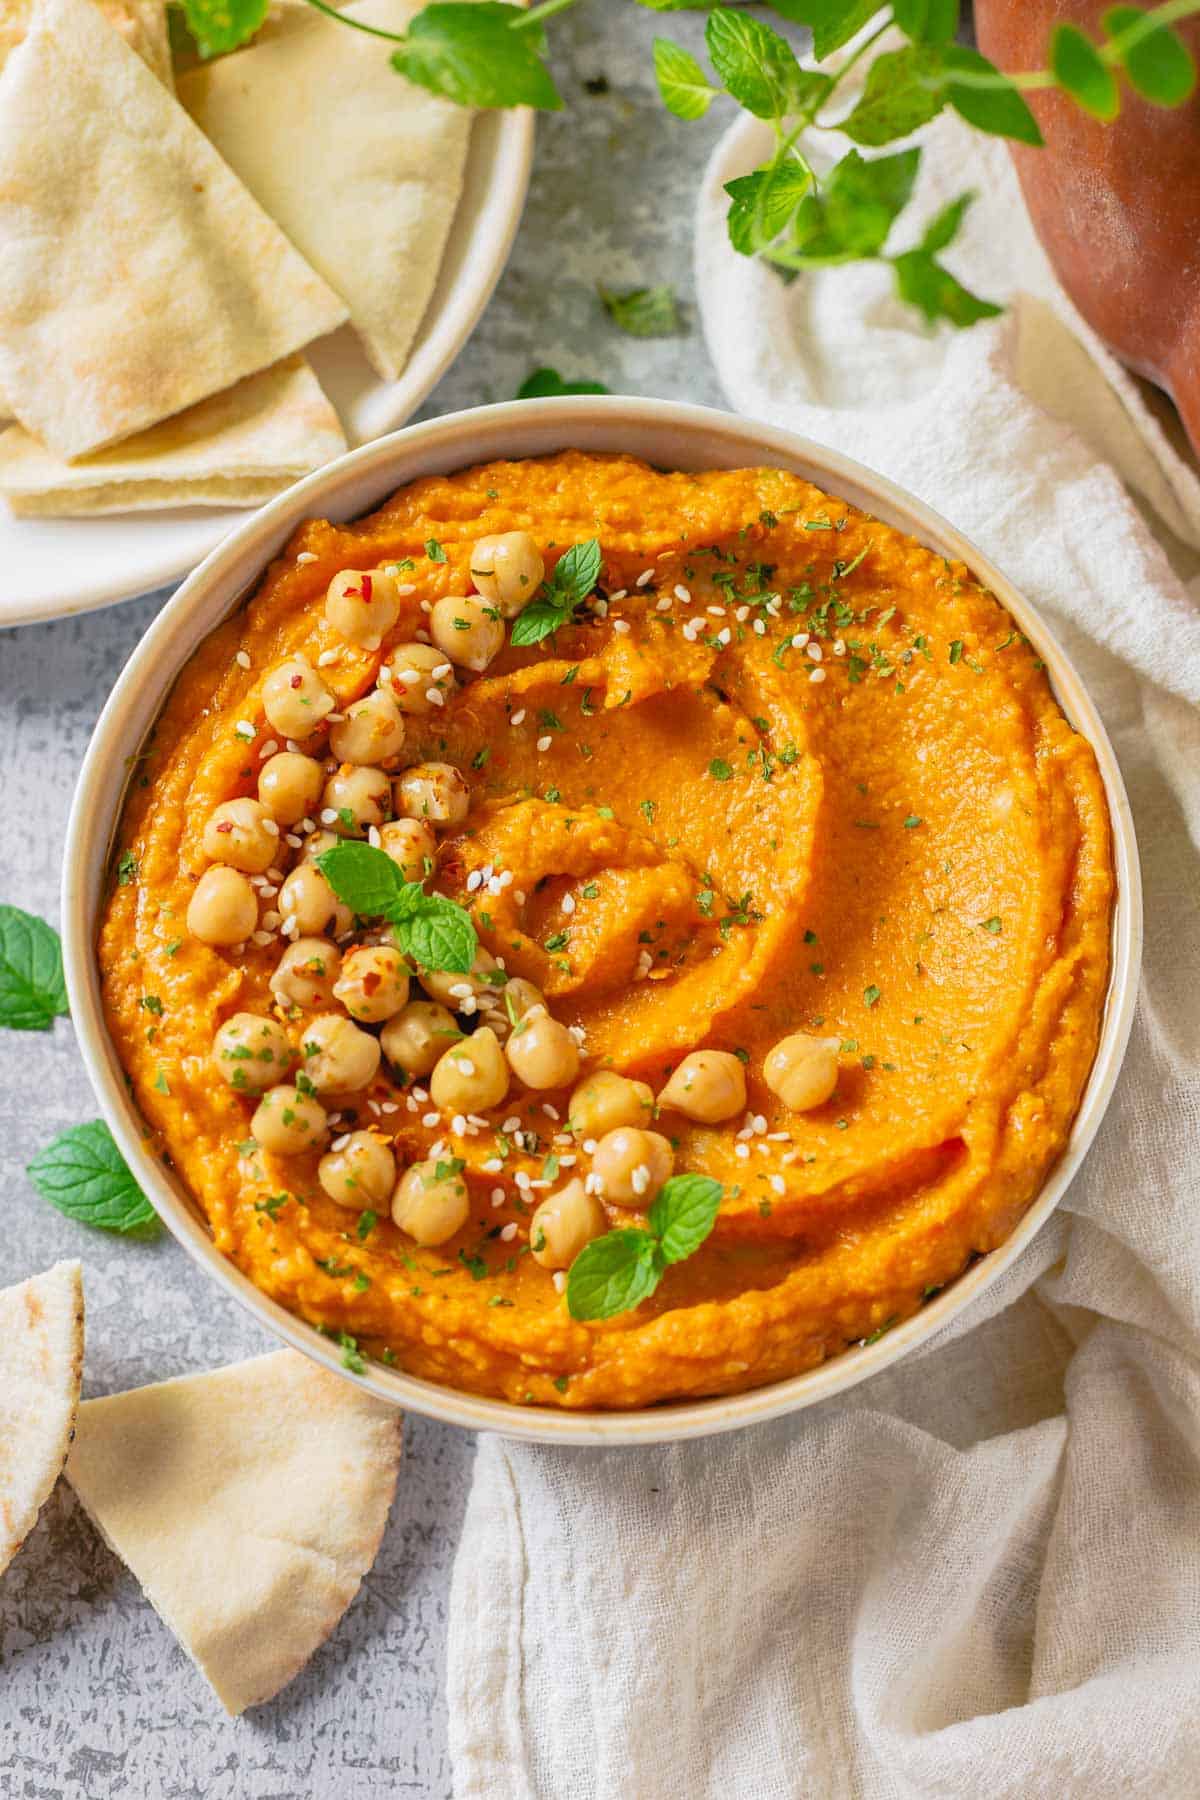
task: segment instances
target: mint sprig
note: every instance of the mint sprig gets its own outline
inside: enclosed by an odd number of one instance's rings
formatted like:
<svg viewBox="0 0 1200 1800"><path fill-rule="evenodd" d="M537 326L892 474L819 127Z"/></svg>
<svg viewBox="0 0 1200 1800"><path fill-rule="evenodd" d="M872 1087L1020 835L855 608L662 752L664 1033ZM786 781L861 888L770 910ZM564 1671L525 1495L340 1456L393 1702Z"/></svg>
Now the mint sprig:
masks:
<svg viewBox="0 0 1200 1800"><path fill-rule="evenodd" d="M413 18L399 48L392 53L392 65L406 78L436 94L466 106L487 109L526 105L542 110L559 110L563 102L543 60L546 45L543 32L526 9L497 0L457 0L428 6Z"/></svg>
<svg viewBox="0 0 1200 1800"><path fill-rule="evenodd" d="M406 881L396 863L381 849L358 841L344 841L319 854L315 861L337 896L359 916L384 919L393 926L397 944L419 967L465 974L472 968L478 949L478 938L468 911L443 894L427 892L421 883Z"/></svg>
<svg viewBox="0 0 1200 1800"><path fill-rule="evenodd" d="M634 1308L655 1291L667 1267L694 1254L709 1236L716 1221L724 1190L713 1178L692 1173L670 1177L650 1207L646 1228L621 1228L607 1233L588 1244L570 1267L566 1292L570 1316L580 1320L603 1319Z"/></svg>
<svg viewBox="0 0 1200 1800"><path fill-rule="evenodd" d="M98 1120L66 1129L33 1159L26 1170L37 1191L64 1215L91 1227L133 1237L150 1237L159 1233L159 1220L117 1148L107 1125Z"/></svg>
<svg viewBox="0 0 1200 1800"><path fill-rule="evenodd" d="M59 936L43 920L13 905L0 905L0 1026L16 1030L47 1030L56 1017L69 1013Z"/></svg>
<svg viewBox="0 0 1200 1800"><path fill-rule="evenodd" d="M594 538L575 545L562 556L538 595L514 620L510 642L517 647L527 647L541 642L570 621L576 609L596 586L602 563L600 542Z"/></svg>

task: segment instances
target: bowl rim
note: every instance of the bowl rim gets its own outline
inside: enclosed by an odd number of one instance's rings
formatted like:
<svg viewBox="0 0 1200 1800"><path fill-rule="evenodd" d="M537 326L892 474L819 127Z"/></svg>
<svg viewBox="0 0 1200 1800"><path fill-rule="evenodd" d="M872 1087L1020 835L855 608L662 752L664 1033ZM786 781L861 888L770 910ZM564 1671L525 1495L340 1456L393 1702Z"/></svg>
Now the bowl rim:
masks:
<svg viewBox="0 0 1200 1800"><path fill-rule="evenodd" d="M915 496L835 449L763 422L696 405L620 396L581 396L494 404L411 425L352 451L285 491L235 528L181 584L131 654L97 721L79 773L65 838L61 932L71 1014L86 1071L116 1142L175 1238L268 1331L348 1381L390 1403L456 1425L527 1441L582 1446L660 1443L707 1436L776 1418L829 1398L888 1366L938 1332L1015 1262L1057 1205L1092 1142L1114 1090L1132 1025L1144 931L1139 863L1131 810L1116 757L1100 716L1073 664L1040 614L973 543ZM970 567L1000 600L1044 660L1059 704L1096 753L1110 811L1116 879L1109 980L1096 1055L1064 1151L1013 1233L903 1324L804 1373L744 1392L607 1412L521 1406L434 1383L372 1361L361 1376L344 1368L337 1345L263 1293L216 1248L182 1189L144 1151L137 1113L104 1021L94 944L110 849L124 806L130 767L181 671L199 643L241 604L298 523L315 512L340 520L359 517L419 473L458 469L495 456L530 456L570 447L621 449L652 459L628 437L668 436L685 467L787 466Z"/></svg>

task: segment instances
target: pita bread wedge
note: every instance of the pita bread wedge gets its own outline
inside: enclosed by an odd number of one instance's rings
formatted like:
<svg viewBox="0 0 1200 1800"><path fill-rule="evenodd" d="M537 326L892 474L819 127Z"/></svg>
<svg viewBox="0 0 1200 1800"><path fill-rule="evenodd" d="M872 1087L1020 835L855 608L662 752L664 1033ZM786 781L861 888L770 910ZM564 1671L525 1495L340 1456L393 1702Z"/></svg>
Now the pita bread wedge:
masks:
<svg viewBox="0 0 1200 1800"><path fill-rule="evenodd" d="M62 1470L75 1426L83 1360L83 1294L79 1262L63 1262L41 1275L0 1292L0 1574L6 1568L33 1527Z"/></svg>
<svg viewBox="0 0 1200 1800"><path fill-rule="evenodd" d="M292 353L345 320L346 307L300 257L149 70L88 0L38 0L28 33L0 77L0 384L18 421L68 461L136 433Z"/></svg>
<svg viewBox="0 0 1200 1800"><path fill-rule="evenodd" d="M400 1455L400 1415L292 1351L285 1350L237 1365L83 1403L67 1477L103 1537L132 1570L149 1600L233 1715L270 1698L297 1674L337 1624L377 1555L396 1481Z"/></svg>
<svg viewBox="0 0 1200 1800"><path fill-rule="evenodd" d="M0 490L16 514L30 516L82 516L183 506L256 506L347 448L338 418L305 360L297 355L129 439L71 464L58 459L19 425L0 433Z"/></svg>
<svg viewBox="0 0 1200 1800"><path fill-rule="evenodd" d="M99 9L165 86L172 91L174 86L165 0L94 0ZM36 0L0 0L0 71L10 53L25 36Z"/></svg>
<svg viewBox="0 0 1200 1800"><path fill-rule="evenodd" d="M431 294L462 186L471 122L470 112L399 79L379 40L314 15L249 48L193 71L179 81L179 97L208 137L310 263L345 300L373 367L387 380L399 376ZM408 0L359 0L342 9L345 15L398 32L418 8Z"/></svg>

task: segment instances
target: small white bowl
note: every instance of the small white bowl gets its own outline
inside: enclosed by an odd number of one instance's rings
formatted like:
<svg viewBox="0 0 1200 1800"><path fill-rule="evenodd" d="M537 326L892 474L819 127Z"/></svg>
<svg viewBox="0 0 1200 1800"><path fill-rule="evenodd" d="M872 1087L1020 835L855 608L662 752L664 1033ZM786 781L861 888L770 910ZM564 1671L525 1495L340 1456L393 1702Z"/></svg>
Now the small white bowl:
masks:
<svg viewBox="0 0 1200 1800"><path fill-rule="evenodd" d="M296 485L245 521L184 582L132 654L96 726L79 778L65 846L62 916L67 983L78 1042L104 1116L162 1220L192 1256L269 1330L328 1368L388 1401L455 1424L534 1441L572 1445L651 1443L698 1437L765 1420L816 1403L884 1368L939 1330L1012 1264L1049 1216L1079 1167L1111 1097L1131 1028L1142 944L1142 905L1134 827L1118 764L1095 708L1072 665L1041 618L975 546L924 504L861 465L807 439L714 410L651 400L591 396L497 404L412 426L349 454ZM874 1343L846 1352L809 1372L740 1394L616 1413L525 1408L434 1384L372 1362L360 1378L343 1369L337 1347L256 1288L214 1245L182 1182L144 1154L139 1118L103 1018L95 943L109 856L125 797L118 771L128 771L187 659L257 584L265 567L301 521L316 514L340 522L360 517L405 482L495 458L539 455L571 447L589 451L624 451L669 468L776 466L797 472L948 556L963 559L1002 602L1044 660L1063 711L1096 752L1111 812L1117 885L1110 980L1098 1051L1065 1151L1014 1233L914 1316Z"/></svg>

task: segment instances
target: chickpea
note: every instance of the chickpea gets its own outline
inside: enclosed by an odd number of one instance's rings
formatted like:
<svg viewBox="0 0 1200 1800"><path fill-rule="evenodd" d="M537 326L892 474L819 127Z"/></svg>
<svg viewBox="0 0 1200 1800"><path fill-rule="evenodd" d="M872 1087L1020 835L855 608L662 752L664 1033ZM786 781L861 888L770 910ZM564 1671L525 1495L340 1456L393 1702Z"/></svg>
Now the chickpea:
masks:
<svg viewBox="0 0 1200 1800"><path fill-rule="evenodd" d="M658 1097L659 1106L673 1109L698 1122L710 1124L727 1120L746 1108L746 1088L744 1070L740 1060L730 1052L703 1050L687 1055L673 1073Z"/></svg>
<svg viewBox="0 0 1200 1800"><path fill-rule="evenodd" d="M336 573L328 585L324 617L333 630L345 641L368 650L377 649L382 640L395 626L401 609L396 576L381 569L362 571L347 569Z"/></svg>
<svg viewBox="0 0 1200 1800"><path fill-rule="evenodd" d="M325 1192L336 1204L357 1210L374 1207L387 1199L395 1182L395 1159L391 1147L371 1131L362 1130L351 1133L339 1149L326 1152L318 1166L318 1181Z"/></svg>
<svg viewBox="0 0 1200 1800"><path fill-rule="evenodd" d="M572 1179L556 1192L547 1196L535 1210L530 1221L529 1241L533 1258L542 1266L552 1270L567 1269L589 1242L607 1231L607 1216L603 1206L597 1197L587 1192L581 1179Z"/></svg>
<svg viewBox="0 0 1200 1800"><path fill-rule="evenodd" d="M245 873L261 873L270 867L279 853L279 827L257 800L246 797L226 801L215 807L204 828L202 842L203 851L213 862L228 865Z"/></svg>
<svg viewBox="0 0 1200 1800"><path fill-rule="evenodd" d="M320 828L305 836L301 853L301 861L312 861L325 851L338 845L341 841L338 834L326 828Z"/></svg>
<svg viewBox="0 0 1200 1800"><path fill-rule="evenodd" d="M497 606L506 620L515 617L535 595L545 575L544 560L532 536L523 530L480 538L473 547L470 572L480 594Z"/></svg>
<svg viewBox="0 0 1200 1800"><path fill-rule="evenodd" d="M186 917L188 931L195 939L214 947L227 947L244 942L256 927L258 915L257 896L246 875L219 863L207 869L200 878L190 900Z"/></svg>
<svg viewBox="0 0 1200 1800"><path fill-rule="evenodd" d="M408 999L410 970L399 951L387 945L366 945L349 951L342 961L341 974L333 989L335 997L356 1020L369 1023L379 1023L399 1012Z"/></svg>
<svg viewBox="0 0 1200 1800"><path fill-rule="evenodd" d="M318 1093L350 1093L365 1089L374 1078L380 1065L380 1047L376 1038L359 1028L341 1014L321 1014L305 1026L301 1043L304 1075Z"/></svg>
<svg viewBox="0 0 1200 1800"><path fill-rule="evenodd" d="M400 646L390 654L380 671L380 683L389 689L400 711L411 716L426 717L443 707L458 685L444 651L431 645L412 642Z"/></svg>
<svg viewBox="0 0 1200 1800"><path fill-rule="evenodd" d="M509 1035L505 1048L509 1065L525 1086L538 1090L562 1087L574 1080L579 1068L579 1049L568 1029L542 1008L526 1013Z"/></svg>
<svg viewBox="0 0 1200 1800"><path fill-rule="evenodd" d="M803 1033L795 1033L779 1041L765 1057L763 1074L766 1085L790 1111L803 1112L821 1105L831 1097L837 1084L839 1039L833 1038L816 1038Z"/></svg>
<svg viewBox="0 0 1200 1800"><path fill-rule="evenodd" d="M469 974L447 971L418 968L417 974L422 986L432 999L455 1011L470 1010L477 1006L480 996L505 990L507 980L491 953L480 946Z"/></svg>
<svg viewBox="0 0 1200 1800"><path fill-rule="evenodd" d="M437 850L436 839L427 826L416 820L404 818L388 822L380 828L380 846L399 867L405 879L409 881L422 881L434 872Z"/></svg>
<svg viewBox="0 0 1200 1800"><path fill-rule="evenodd" d="M481 673L494 659L505 645L505 624L496 606L478 595L465 596L445 596L434 604L430 618L430 634L434 643L453 664Z"/></svg>
<svg viewBox="0 0 1200 1800"><path fill-rule="evenodd" d="M284 921L294 921L298 932L307 937L318 935L328 929L337 937L350 929L354 916L350 908L340 902L321 870L310 861L302 861L285 878L278 897L278 909Z"/></svg>
<svg viewBox="0 0 1200 1800"><path fill-rule="evenodd" d="M340 973L341 959L339 950L324 937L304 937L296 940L286 948L270 980L270 988L277 1002L284 1007L297 1006L305 1010L315 1011L331 1007L334 999L334 986Z"/></svg>
<svg viewBox="0 0 1200 1800"><path fill-rule="evenodd" d="M444 1006L432 1001L412 1000L386 1023L381 1035L383 1053L394 1067L413 1077L428 1076L442 1057L449 1043L462 1037L452 1014Z"/></svg>
<svg viewBox="0 0 1200 1800"><path fill-rule="evenodd" d="M600 1070L589 1076L575 1088L569 1104L568 1126L577 1136L597 1138L623 1126L646 1126L653 1117L653 1093L649 1086L611 1071Z"/></svg>
<svg viewBox="0 0 1200 1800"><path fill-rule="evenodd" d="M288 740L301 741L311 736L335 707L335 698L304 657L294 657L279 665L265 679L262 692L263 710L272 729Z"/></svg>
<svg viewBox="0 0 1200 1800"><path fill-rule="evenodd" d="M345 763L360 764L377 764L396 756L403 745L405 734L403 718L394 700L386 692L376 689L350 705L344 718L331 726L329 743L332 753Z"/></svg>
<svg viewBox="0 0 1200 1800"><path fill-rule="evenodd" d="M522 977L512 977L501 987L484 993L481 997L481 1012L485 1012L501 1040L506 1040L527 1014L537 1008L546 1008L545 996L534 983Z"/></svg>
<svg viewBox="0 0 1200 1800"><path fill-rule="evenodd" d="M470 793L463 776L452 764L441 762L427 762L411 766L396 778L393 791L396 809L403 816L435 824L459 824L466 818L469 806Z"/></svg>
<svg viewBox="0 0 1200 1800"><path fill-rule="evenodd" d="M398 1183L392 1196L392 1217L395 1224L422 1246L440 1245L456 1234L467 1223L470 1207L469 1192L460 1175L437 1175L437 1162L430 1160L412 1165Z"/></svg>
<svg viewBox="0 0 1200 1800"><path fill-rule="evenodd" d="M271 1088L262 1098L251 1120L251 1134L265 1151L285 1155L296 1154L323 1146L326 1137L327 1121L325 1109L316 1099L300 1092L296 1086L285 1083Z"/></svg>
<svg viewBox="0 0 1200 1800"><path fill-rule="evenodd" d="M298 752L283 751L274 755L263 763L259 773L258 790L259 801L278 824L292 826L312 812L318 803L324 782L324 773L321 761Z"/></svg>
<svg viewBox="0 0 1200 1800"><path fill-rule="evenodd" d="M431 1099L440 1110L452 1113L482 1112L501 1103L508 1092L509 1078L502 1050L494 1032L485 1025L445 1051L434 1068L429 1083Z"/></svg>
<svg viewBox="0 0 1200 1800"><path fill-rule="evenodd" d="M283 1029L275 1020L249 1012L240 1012L227 1019L215 1034L212 1047L212 1059L222 1077L231 1087L240 1092L260 1094L282 1081L294 1058L292 1048Z"/></svg>
<svg viewBox="0 0 1200 1800"><path fill-rule="evenodd" d="M364 836L370 827L382 825L390 812L391 784L388 775L381 769L343 763L326 783L322 798L322 810L332 810L337 816L335 828L341 835Z"/></svg>
<svg viewBox="0 0 1200 1800"><path fill-rule="evenodd" d="M597 1144L592 1163L592 1172L601 1179L603 1197L619 1206L646 1209L672 1172L675 1155L668 1140L659 1133L637 1128L620 1128L606 1134Z"/></svg>

